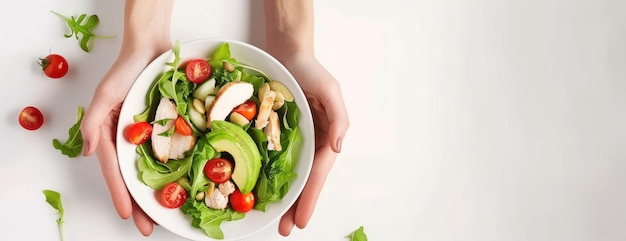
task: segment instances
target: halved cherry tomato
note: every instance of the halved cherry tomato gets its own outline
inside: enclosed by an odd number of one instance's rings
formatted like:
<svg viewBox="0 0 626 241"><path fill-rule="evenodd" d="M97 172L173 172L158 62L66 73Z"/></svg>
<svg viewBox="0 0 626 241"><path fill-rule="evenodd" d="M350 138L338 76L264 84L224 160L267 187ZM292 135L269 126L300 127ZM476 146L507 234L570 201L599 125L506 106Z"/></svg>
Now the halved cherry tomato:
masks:
<svg viewBox="0 0 626 241"><path fill-rule="evenodd" d="M229 197L231 206L235 211L242 213L248 212L249 211L254 207L255 203L255 198L253 192L249 192L245 194L242 194L240 190L236 189Z"/></svg>
<svg viewBox="0 0 626 241"><path fill-rule="evenodd" d="M205 166L204 171L206 176L212 181L216 183L223 183L230 179L232 174L233 169L233 165L230 161L224 158L215 158L208 161Z"/></svg>
<svg viewBox="0 0 626 241"><path fill-rule="evenodd" d="M205 81L210 76L211 72L211 67L208 63L208 62L203 59L193 59L188 62L186 66L185 73L187 77L188 80L193 83L199 84Z"/></svg>
<svg viewBox="0 0 626 241"><path fill-rule="evenodd" d="M43 124L44 122L44 118L42 113L38 108L31 106L26 106L20 113L18 119L20 124L24 129L31 130L36 130L40 128Z"/></svg>
<svg viewBox="0 0 626 241"><path fill-rule="evenodd" d="M44 58L40 58L39 64L42 68L45 75L51 78L61 78L67 74L69 68L67 60L62 56L58 54L50 54Z"/></svg>
<svg viewBox="0 0 626 241"><path fill-rule="evenodd" d="M136 122L132 124L127 128L126 133L127 139L132 143L138 145L145 143L151 136L153 127L150 123L143 121L145 122Z"/></svg>
<svg viewBox="0 0 626 241"><path fill-rule="evenodd" d="M187 194L185 189L181 186L175 182L167 184L164 188L160 190L160 201L162 205L168 208L177 208L183 205L187 198Z"/></svg>
<svg viewBox="0 0 626 241"><path fill-rule="evenodd" d="M183 117L180 116L176 119L175 124L175 128L178 133L182 135L189 136L192 134L192 130L188 123L187 123Z"/></svg>
<svg viewBox="0 0 626 241"><path fill-rule="evenodd" d="M238 113L240 114L250 121L255 117L257 110L257 106L255 102L251 100L248 100L234 108L233 111Z"/></svg>

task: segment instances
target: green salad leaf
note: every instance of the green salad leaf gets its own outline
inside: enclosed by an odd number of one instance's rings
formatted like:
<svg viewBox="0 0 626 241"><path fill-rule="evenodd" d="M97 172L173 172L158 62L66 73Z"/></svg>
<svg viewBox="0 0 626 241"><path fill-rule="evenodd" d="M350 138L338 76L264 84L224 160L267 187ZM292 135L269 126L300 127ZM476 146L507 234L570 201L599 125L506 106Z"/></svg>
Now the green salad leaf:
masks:
<svg viewBox="0 0 626 241"><path fill-rule="evenodd" d="M78 106L77 121L69 130L68 133L68 137L65 143L61 143L61 141L56 138L52 140L53 147L58 150L60 150L62 154L67 156L71 158L77 157L81 154L83 146L82 131L81 133L80 126L82 121L85 113L84 111L84 107Z"/></svg>
<svg viewBox="0 0 626 241"><path fill-rule="evenodd" d="M290 187L290 181L296 178L297 174L294 169L298 157L302 146L302 138L300 130L297 125L298 121L299 111L297 105L292 102L285 102L285 105L278 110L278 114L283 118L283 125L281 128L281 144L283 147L283 151L267 151L267 139L264 133L260 130L256 128L250 128L248 132L256 143L259 150L262 154L262 166L258 181L256 185L257 202L254 207L256 210L265 211L268 204L279 201L286 195Z"/></svg>
<svg viewBox="0 0 626 241"><path fill-rule="evenodd" d="M168 173L172 171L169 167L158 161L154 158L153 157L151 153L153 153L152 150L151 145L146 142L142 144L137 146L136 151L138 155L139 153L140 159L137 161L147 166L144 167L153 171L151 172L155 172L159 173L164 174Z"/></svg>
<svg viewBox="0 0 626 241"><path fill-rule="evenodd" d="M56 220L62 241L65 241L64 234L63 226L64 222L64 210L62 204L60 193L56 191L50 190L43 190L43 194L45 195L46 201L48 203L55 209L58 211L59 218Z"/></svg>
<svg viewBox="0 0 626 241"><path fill-rule="evenodd" d="M210 208L203 203L205 202L199 202L192 198L189 198L181 207L181 211L185 214L192 216L192 227L199 228L208 236L215 239L224 239L224 234L220 227L221 223L224 221L231 221L243 219L246 214L237 212L232 209L218 210Z"/></svg>
<svg viewBox="0 0 626 241"><path fill-rule="evenodd" d="M146 109L141 113L133 116L133 120L136 122L148 121L158 105L157 103L160 99L159 83L161 78L170 78L166 74L173 74L173 71L172 71L161 74L157 80L152 83L150 87L145 101L146 105Z"/></svg>
<svg viewBox="0 0 626 241"><path fill-rule="evenodd" d="M154 168L157 163L151 163L154 162L159 162L152 158L148 158L145 156L141 156L137 163L139 174L140 180L145 184L156 190L159 190L169 183L175 181L181 177L185 176L189 171L191 167L192 161L191 155L179 160L171 160L164 164L170 171L168 172L162 172L162 169L158 168Z"/></svg>
<svg viewBox="0 0 626 241"><path fill-rule="evenodd" d="M188 175L191 179L190 197L193 198L196 196L197 192L201 191L202 187L205 187L210 181L204 173L204 166L209 160L219 156L219 153L214 150L209 144L205 138L200 138L196 144L194 148L192 159L192 166Z"/></svg>
<svg viewBox="0 0 626 241"><path fill-rule="evenodd" d="M367 237L364 231L364 230L363 226L361 226L356 230L354 231L349 235L345 237L350 239L350 241L367 241Z"/></svg>
<svg viewBox="0 0 626 241"><path fill-rule="evenodd" d="M115 36L103 36L97 35L92 32L95 27L99 24L99 18L96 14L88 16L86 14L82 14L76 19L73 15L69 18L55 11L50 11L54 14L62 18L67 24L71 31L71 33L63 35L67 38L74 36L79 42L81 49L86 52L90 52L91 42L91 38L111 38ZM83 23L84 19L87 21Z"/></svg>

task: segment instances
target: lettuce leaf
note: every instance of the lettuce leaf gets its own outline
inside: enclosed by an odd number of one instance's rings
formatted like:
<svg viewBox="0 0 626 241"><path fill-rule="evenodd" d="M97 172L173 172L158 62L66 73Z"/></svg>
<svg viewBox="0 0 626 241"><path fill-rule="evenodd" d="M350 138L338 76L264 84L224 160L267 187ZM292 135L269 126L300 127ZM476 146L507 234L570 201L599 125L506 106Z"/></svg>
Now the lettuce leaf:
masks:
<svg viewBox="0 0 626 241"><path fill-rule="evenodd" d="M192 216L192 227L199 228L202 230L210 237L216 239L224 239L224 235L220 226L223 221L230 221L243 219L246 214L237 212L230 208L222 210L211 209L202 202L199 202L192 198L189 198L180 208L183 213Z"/></svg>

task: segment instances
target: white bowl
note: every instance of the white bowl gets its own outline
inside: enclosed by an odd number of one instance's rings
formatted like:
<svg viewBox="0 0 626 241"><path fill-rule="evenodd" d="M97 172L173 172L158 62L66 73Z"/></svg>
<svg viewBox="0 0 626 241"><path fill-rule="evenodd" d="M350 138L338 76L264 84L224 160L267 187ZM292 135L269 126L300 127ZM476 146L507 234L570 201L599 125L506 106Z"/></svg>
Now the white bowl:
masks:
<svg viewBox="0 0 626 241"><path fill-rule="evenodd" d="M180 44L180 51L181 63L194 58L206 58L220 45L225 42L229 42L231 54L238 62L252 66L262 70L275 80L280 80L290 89L301 112L299 123L301 130L303 144L300 156L295 167L297 178L291 182L290 190L281 201L268 205L265 212L254 210L249 211L243 219L223 222L221 226L224 233L224 240L236 240L249 237L277 221L294 203L300 194L307 180L312 166L314 151L314 133L312 117L307 101L302 90L288 70L274 58L259 48L243 42L225 39L200 39ZM145 109L145 96L150 85L160 73L166 70L166 62L173 60L173 52L170 50L162 54L147 66L137 79L131 88L125 100L120 112L117 134L117 148L120 170L127 187L130 193L136 202L145 212L149 216L162 227L185 238L193 240L214 240L206 235L202 230L191 226L191 217L181 213L180 209L168 209L161 205L155 197L155 190L144 184L138 178L136 145L132 144L125 139L123 129L133 123L133 115L140 113Z"/></svg>

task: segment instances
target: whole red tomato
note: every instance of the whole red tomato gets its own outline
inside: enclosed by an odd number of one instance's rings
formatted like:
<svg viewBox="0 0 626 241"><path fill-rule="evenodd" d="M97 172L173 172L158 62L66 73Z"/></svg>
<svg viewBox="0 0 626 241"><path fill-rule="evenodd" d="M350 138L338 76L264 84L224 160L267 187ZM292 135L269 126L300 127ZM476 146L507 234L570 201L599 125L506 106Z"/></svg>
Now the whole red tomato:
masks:
<svg viewBox="0 0 626 241"><path fill-rule="evenodd" d="M255 203L255 198L253 193L251 192L245 193L247 194L242 194L240 190L236 189L230 196L230 200L231 206L234 210L241 213L245 213L249 211L254 207Z"/></svg>
<svg viewBox="0 0 626 241"><path fill-rule="evenodd" d="M43 73L47 76L51 78L56 78L54 79L60 78L66 75L69 69L68 63L66 59L62 56L58 54L50 54L44 58L40 58L39 64L42 68Z"/></svg>

